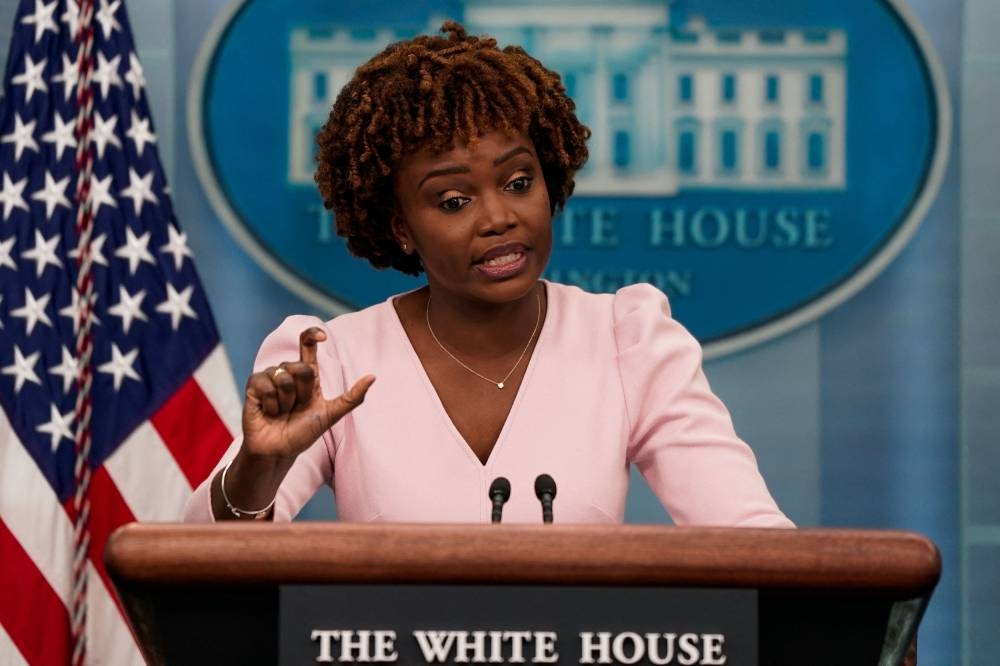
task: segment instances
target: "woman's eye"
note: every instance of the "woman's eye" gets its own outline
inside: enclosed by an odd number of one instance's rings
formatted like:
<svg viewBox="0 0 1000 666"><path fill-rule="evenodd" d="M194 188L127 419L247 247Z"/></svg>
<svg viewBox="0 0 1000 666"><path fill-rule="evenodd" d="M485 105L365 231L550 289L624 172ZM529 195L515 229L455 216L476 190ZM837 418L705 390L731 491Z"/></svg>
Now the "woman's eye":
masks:
<svg viewBox="0 0 1000 666"><path fill-rule="evenodd" d="M529 190L532 182L532 178L528 176L522 176L512 180L507 184L506 189L516 192Z"/></svg>
<svg viewBox="0 0 1000 666"><path fill-rule="evenodd" d="M469 199L466 197L451 197L444 200L438 206L446 212L455 212L460 210L468 203Z"/></svg>
<svg viewBox="0 0 1000 666"><path fill-rule="evenodd" d="M453 213L462 210L465 206L470 201L469 197L449 197L437 205L439 208L447 213Z"/></svg>

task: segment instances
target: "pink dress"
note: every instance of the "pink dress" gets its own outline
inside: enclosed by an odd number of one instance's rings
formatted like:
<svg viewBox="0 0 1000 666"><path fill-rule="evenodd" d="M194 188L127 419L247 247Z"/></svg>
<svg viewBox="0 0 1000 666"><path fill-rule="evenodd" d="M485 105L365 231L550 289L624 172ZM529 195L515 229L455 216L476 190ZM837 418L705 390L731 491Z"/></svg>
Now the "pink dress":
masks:
<svg viewBox="0 0 1000 666"><path fill-rule="evenodd" d="M350 521L447 522L489 522L491 505L486 495L493 478L506 476L513 490L504 511L504 522L540 523L540 506L533 489L536 475L549 473L558 485L553 514L557 523L615 523L623 520L630 464L635 464L677 524L773 527L791 526L768 492L750 448L735 434L727 409L711 391L701 367L700 346L671 316L666 296L649 285L629 286L612 295L596 295L568 286L547 282L548 312L511 411L487 462L482 465L449 419L401 325L391 300L326 322L307 316L291 316L263 342L255 366L259 369L298 358L298 334L307 327L322 325L329 335L318 351L322 390L328 398L341 394L354 380L370 372L378 377L362 405L339 422L296 461L277 493L275 520L290 520L323 483L333 486L339 519ZM212 521L208 480L195 490L184 513L187 521ZM239 438L220 461L220 467L238 452Z"/></svg>

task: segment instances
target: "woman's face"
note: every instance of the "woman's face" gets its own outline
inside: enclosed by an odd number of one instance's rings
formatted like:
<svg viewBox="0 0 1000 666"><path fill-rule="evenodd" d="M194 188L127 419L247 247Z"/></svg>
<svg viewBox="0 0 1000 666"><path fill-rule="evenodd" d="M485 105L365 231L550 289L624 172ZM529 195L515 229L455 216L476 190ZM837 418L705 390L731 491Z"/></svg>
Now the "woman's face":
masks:
<svg viewBox="0 0 1000 666"><path fill-rule="evenodd" d="M496 303L507 302L523 297L541 276L550 255L552 243L550 203L540 164L532 141L519 135L510 137L501 132L492 132L481 137L475 151L463 145L441 154L420 151L403 159L396 181L396 194L401 213L395 231L398 241L419 254L432 288L464 298Z"/></svg>

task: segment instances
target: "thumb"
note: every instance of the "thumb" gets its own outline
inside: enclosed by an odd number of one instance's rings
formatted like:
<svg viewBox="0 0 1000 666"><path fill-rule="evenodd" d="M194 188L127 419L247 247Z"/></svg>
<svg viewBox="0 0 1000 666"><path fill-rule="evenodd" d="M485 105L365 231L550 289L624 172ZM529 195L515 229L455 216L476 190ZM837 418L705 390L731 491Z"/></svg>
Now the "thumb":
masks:
<svg viewBox="0 0 1000 666"><path fill-rule="evenodd" d="M331 426L338 421L345 415L357 407L363 402L367 392L376 379L374 375L366 375L357 381L349 390L334 399L325 401L327 427Z"/></svg>

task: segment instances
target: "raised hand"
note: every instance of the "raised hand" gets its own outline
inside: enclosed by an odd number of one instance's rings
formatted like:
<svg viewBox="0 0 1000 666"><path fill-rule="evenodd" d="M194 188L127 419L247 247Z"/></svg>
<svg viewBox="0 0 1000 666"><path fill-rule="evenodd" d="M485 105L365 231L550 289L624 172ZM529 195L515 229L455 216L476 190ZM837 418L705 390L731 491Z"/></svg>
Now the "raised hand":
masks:
<svg viewBox="0 0 1000 666"><path fill-rule="evenodd" d="M375 380L374 376L368 375L360 379L345 393L331 400L324 398L321 391L317 358L317 344L327 339L325 331L318 327L311 327L300 334L299 361L282 363L251 375L247 382L242 421L244 439L243 452L255 457L294 458L311 446L320 436L341 418L362 403L367 391Z"/></svg>

